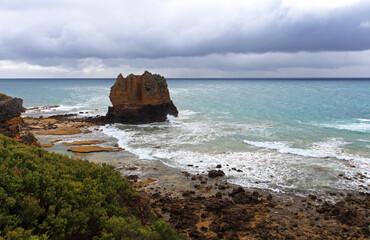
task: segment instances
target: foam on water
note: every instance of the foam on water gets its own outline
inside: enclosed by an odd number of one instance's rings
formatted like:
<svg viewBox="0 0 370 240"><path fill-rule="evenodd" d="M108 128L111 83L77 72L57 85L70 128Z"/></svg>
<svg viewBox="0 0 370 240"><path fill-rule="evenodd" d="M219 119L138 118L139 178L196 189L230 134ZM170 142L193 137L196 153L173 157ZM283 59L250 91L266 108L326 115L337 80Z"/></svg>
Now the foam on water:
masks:
<svg viewBox="0 0 370 240"><path fill-rule="evenodd" d="M136 125L126 125L116 124L100 127L103 133L118 140L119 146L136 155L139 159L158 160L171 167L178 168L196 174L205 174L218 164L222 164L224 171L229 182L248 187L266 188L276 191L319 191L332 188L333 184L338 189L356 189L360 183L354 180L350 182L337 179L338 174L345 173L349 176L353 176L356 172L346 162L337 160L349 160L356 164L358 160L365 161L357 165L359 169L368 169L370 163L368 159L346 153L342 147L351 144L340 138L329 138L324 141L314 143L307 149L292 147L293 143L285 141L257 141L243 140L248 144L263 149L276 151L261 151L241 148L237 151L222 151L208 144L215 142L216 146L221 146L217 142L226 137L228 141L236 135L242 133L249 133L253 136L257 128L257 134L263 131L270 131L272 126L268 123L250 124L217 122L205 117L198 119L201 113L180 111L179 117L174 121L170 116L167 122ZM242 169L241 173L232 169ZM363 171L366 176L370 174Z"/></svg>
<svg viewBox="0 0 370 240"><path fill-rule="evenodd" d="M310 148L306 149L295 148L291 147L292 143L280 142L259 142L244 140L244 144L245 143L261 148L276 150L281 153L292 154L301 156L305 157L324 158L334 158L342 160L346 160L350 161L354 160L361 161L366 163L370 163L370 159L348 153L341 147L350 144L349 142L345 142L343 139L337 138L330 138L325 141L313 143Z"/></svg>
<svg viewBox="0 0 370 240"><path fill-rule="evenodd" d="M320 124L321 126L329 128L333 128L337 129L344 130L359 132L370 133L370 120L368 119L356 119L356 120L349 122L342 122L328 123Z"/></svg>
<svg viewBox="0 0 370 240"><path fill-rule="evenodd" d="M368 107L370 100L370 81L356 81L256 80L228 80L207 81L199 80L180 80L168 81L172 99L179 110L179 115L176 119L169 115L166 122L136 125L123 125L117 124L104 126L90 134L80 134L69 140L86 139L108 140L102 145L111 146L117 142L128 151L96 154L97 158L106 156L160 161L170 166L195 173L201 173L215 167L217 163L222 164L227 180L244 186L296 191L311 191L331 189L360 189L369 182L360 182L356 179L348 180L338 177L339 173L351 177L360 172L366 176L370 175L370 134L370 117ZM109 90L115 79L96 80L45 80L39 79L13 80L0 80L0 89L9 95L23 98L25 107L59 105L57 109L25 113L34 116L74 113L83 112L81 116L105 115L109 104ZM232 168L240 169L244 172L235 172ZM188 167L192 164L199 167Z"/></svg>
<svg viewBox="0 0 370 240"><path fill-rule="evenodd" d="M176 167L194 174L206 174L208 170L213 169L218 164L222 164L222 169L230 182L248 187L268 188L277 191L291 191L289 190L305 191L309 189L319 191L330 188L335 184L337 188L346 189L356 188L358 182L354 181L350 182L342 182L336 179L337 174L345 172L349 176L354 175L345 163L327 159L311 159L311 161L306 161L303 159L297 159L294 155L290 155L274 152L227 152L223 153L215 152L200 152L192 150L160 149L155 149L152 153L154 157L166 160L172 166ZM238 172L232 169L241 169L243 172Z"/></svg>
<svg viewBox="0 0 370 240"><path fill-rule="evenodd" d="M100 130L106 135L110 137L115 138L118 140L118 145L128 151L138 156L140 160L141 159L154 160L156 159L151 155L151 151L144 148L134 148L129 145L131 139L134 134L133 132L125 131L121 129L118 128L119 124L114 124L112 125L108 125L99 127Z"/></svg>

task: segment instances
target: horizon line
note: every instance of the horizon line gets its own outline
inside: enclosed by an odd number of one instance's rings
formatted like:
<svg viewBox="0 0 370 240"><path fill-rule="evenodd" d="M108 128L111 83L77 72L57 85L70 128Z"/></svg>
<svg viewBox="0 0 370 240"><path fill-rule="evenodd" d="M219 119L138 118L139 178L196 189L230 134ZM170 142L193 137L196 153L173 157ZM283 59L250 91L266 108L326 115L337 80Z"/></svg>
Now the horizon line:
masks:
<svg viewBox="0 0 370 240"><path fill-rule="evenodd" d="M164 77L168 80L349 80L353 79L360 80L370 80L370 76L368 77L230 77L213 77L215 78L209 77L173 77L175 78L168 77ZM50 78L46 77L42 77L38 78L39 77L23 78L12 77L10 78L0 78L0 80L56 80L93 80L104 79L108 80L115 79L117 78L101 77L102 78L96 77L92 78L86 77L70 77L64 78L54 77Z"/></svg>

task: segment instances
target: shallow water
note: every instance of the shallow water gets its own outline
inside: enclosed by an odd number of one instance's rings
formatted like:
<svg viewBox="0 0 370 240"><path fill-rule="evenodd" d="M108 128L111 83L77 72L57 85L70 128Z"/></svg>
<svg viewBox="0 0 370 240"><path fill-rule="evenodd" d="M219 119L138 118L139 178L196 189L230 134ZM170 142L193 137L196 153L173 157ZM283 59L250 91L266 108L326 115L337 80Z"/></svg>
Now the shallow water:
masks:
<svg viewBox="0 0 370 240"><path fill-rule="evenodd" d="M299 193L370 189L370 80L243 80L178 80L168 80L172 100L179 109L180 113L178 118L168 117L168 122L138 125L123 125L119 124L103 126L90 135L82 135L77 137L93 139L106 139L109 146L117 142L129 152L92 155L89 160L108 158L112 161L127 159L144 162L151 161L159 161L168 166L194 173L201 173L213 168L218 164L222 164L228 181L248 187L266 188L278 191L291 191ZM75 80L55 79L46 80L36 79L21 80L0 80L0 91L9 95L23 98L25 107L52 105L61 105L56 108L41 112L28 111L25 115L33 116L75 112L82 112L85 116L105 114L110 103L108 98L110 87L114 83L114 79ZM347 179L339 176L342 173ZM59 147L60 152L66 151ZM242 170L237 172L233 168ZM366 177L359 177L359 173ZM57 144L54 149L59 149Z"/></svg>

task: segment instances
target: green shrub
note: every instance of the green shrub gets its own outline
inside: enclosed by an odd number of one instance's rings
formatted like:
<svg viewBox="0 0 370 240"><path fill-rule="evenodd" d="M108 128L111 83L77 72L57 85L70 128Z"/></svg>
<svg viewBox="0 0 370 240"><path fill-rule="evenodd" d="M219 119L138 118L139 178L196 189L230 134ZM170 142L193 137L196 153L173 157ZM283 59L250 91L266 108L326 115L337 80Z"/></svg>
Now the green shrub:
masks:
<svg viewBox="0 0 370 240"><path fill-rule="evenodd" d="M72 159L67 156L49 152L43 149L23 145L7 137L0 135L0 239L135 239L181 239L175 230L161 220L151 217L142 220L137 216L150 216L150 208L138 210L132 207L139 196L113 167L105 164L101 166L85 161ZM144 215L141 211L148 211Z"/></svg>

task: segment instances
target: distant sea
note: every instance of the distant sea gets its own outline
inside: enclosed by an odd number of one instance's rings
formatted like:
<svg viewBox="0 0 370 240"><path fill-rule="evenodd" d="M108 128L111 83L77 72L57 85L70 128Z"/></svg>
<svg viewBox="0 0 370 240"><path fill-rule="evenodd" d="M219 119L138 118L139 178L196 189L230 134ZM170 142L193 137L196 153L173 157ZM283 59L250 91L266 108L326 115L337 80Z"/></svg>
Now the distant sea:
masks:
<svg viewBox="0 0 370 240"><path fill-rule="evenodd" d="M132 158L138 161L158 161L170 167L193 173L201 173L215 168L216 164L221 164L229 182L248 187L253 187L277 191L302 193L353 190L370 191L370 79L168 79L171 98L179 110L179 118L168 116L168 122L137 125L124 125L118 124L101 126L94 136L118 141L119 145L127 150L119 159ZM84 112L84 116L104 115L111 104L108 96L115 79L0 79L0 91L11 96L23 98L25 107L60 105L40 112L27 111L24 116L34 116Z"/></svg>

